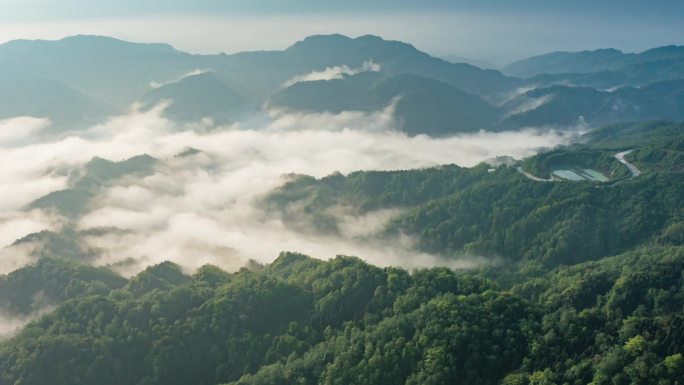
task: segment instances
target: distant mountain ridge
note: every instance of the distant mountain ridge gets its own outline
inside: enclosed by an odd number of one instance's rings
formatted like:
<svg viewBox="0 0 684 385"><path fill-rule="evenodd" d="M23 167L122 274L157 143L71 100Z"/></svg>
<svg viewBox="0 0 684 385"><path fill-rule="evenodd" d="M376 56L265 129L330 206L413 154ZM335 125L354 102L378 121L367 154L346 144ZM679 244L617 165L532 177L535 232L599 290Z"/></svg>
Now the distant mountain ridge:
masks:
<svg viewBox="0 0 684 385"><path fill-rule="evenodd" d="M456 63L464 63L468 64L484 69L494 69L499 70L500 66L492 62L486 60L474 58L458 56L454 55L448 55L440 57L448 62Z"/></svg>
<svg viewBox="0 0 684 385"><path fill-rule="evenodd" d="M78 89L87 98L99 100L120 112L139 99L147 103L170 99L176 103L169 108L169 116L185 119L195 119L207 116L222 121L239 114L238 110L257 105L281 88L282 84L294 77L336 66L358 67L369 61L376 63L389 75L413 74L433 78L482 97L504 93L520 85L520 80L507 77L495 70L483 70L468 64L455 64L431 56L406 43L386 40L376 36L367 35L355 38L338 35L324 35L310 36L282 51L243 52L230 55L193 55L179 51L166 44L151 44L131 43L108 37L79 35L55 41L35 40L17 40L0 45L0 73L17 74L27 77L50 79ZM216 76L210 80L208 75L184 78L186 74L199 71L212 73ZM66 121L64 126L83 125L91 122ZM165 84L157 90L150 86L154 84ZM226 99L224 105L217 100ZM219 109L230 104L225 111ZM20 111L29 109L16 108Z"/></svg>
<svg viewBox="0 0 684 385"><path fill-rule="evenodd" d="M582 74L608 71L625 73L635 82L665 80L679 78L684 74L684 46L670 45L651 49L638 53L627 53L614 49L600 49L591 51L571 52L554 52L528 58L509 64L502 69L503 73L511 76L527 78L543 74Z"/></svg>
<svg viewBox="0 0 684 385"><path fill-rule="evenodd" d="M453 63L430 55L407 43L366 35L354 38L335 34L310 36L281 51L262 51L212 55L194 55L177 50L167 44L132 43L108 37L80 35L55 41L35 40L17 40L0 45L0 119L26 115L50 119L58 130L69 130L87 127L128 110L133 103L140 102L145 110L168 101L165 117L178 122L195 122L208 118L219 124L231 123L248 117L264 107L280 107L299 112L377 111L396 99L395 113L400 129L412 135L424 134L442 136L481 130L517 129L531 125L554 126L571 125L581 118L593 125L631 120L680 119L684 72L684 46L659 47L635 54L610 49L576 52L556 52L529 58L509 65L500 72L463 63ZM372 73L357 73L369 62L375 66ZM321 81L297 82L311 75L322 76Z"/></svg>
<svg viewBox="0 0 684 385"><path fill-rule="evenodd" d="M254 102L237 87L218 74L209 71L184 77L179 81L163 85L146 93L141 99L144 108L151 108L166 101L172 103L163 111L167 117L179 121L197 121L207 117L213 118L216 123L228 123L254 107Z"/></svg>
<svg viewBox="0 0 684 385"><path fill-rule="evenodd" d="M295 84L273 95L269 101L269 106L299 111L338 113L345 110L355 110L368 112L380 110L394 103L395 114L400 129L410 135L427 134L433 136L447 136L451 134L492 129L499 116L498 109L477 96L463 91L447 83L419 75L407 74L392 76L379 73L363 73L352 76L347 76L342 79L304 82Z"/></svg>
<svg viewBox="0 0 684 385"><path fill-rule="evenodd" d="M640 88L626 87L611 91L603 91L588 87L554 86L534 89L515 98L503 106L504 110L517 112L508 115L502 124L509 127L555 125L569 125L575 123L580 117L587 123L594 127L614 122L637 121L660 119L678 121L684 119L684 80L673 80L654 83ZM516 111L525 104L534 104L534 109Z"/></svg>
<svg viewBox="0 0 684 385"><path fill-rule="evenodd" d="M639 121L655 119L679 120L684 119L684 80L663 81L639 88L625 87L611 91L603 91L588 87L557 85L536 88L512 98L501 106L495 106L475 95L464 92L446 83L418 75L403 75L391 76L381 73L363 73L334 80L325 80L297 83L278 92L269 99L269 106L301 112L327 112L338 113L345 110L377 111L395 102L395 115L399 122L400 129L410 135L425 133L432 136L446 136L464 132L513 130L523 127L573 126L582 122L594 126L623 121Z"/></svg>
<svg viewBox="0 0 684 385"><path fill-rule="evenodd" d="M578 73L584 73L605 71L614 69L620 66L627 60L626 57L632 57L636 54L625 54L621 51L614 49L598 49L592 51L570 52L553 52L537 56L530 57L519 61L514 62L504 67L503 71L513 76L522 77L529 77L541 74Z"/></svg>
<svg viewBox="0 0 684 385"><path fill-rule="evenodd" d="M79 128L95 123L104 118L118 112L115 108L102 101L92 97L62 82L46 78L0 75L0 120L20 116L31 116L39 118L49 118L53 124L64 127Z"/></svg>
<svg viewBox="0 0 684 385"><path fill-rule="evenodd" d="M93 97L104 101L118 108L126 108L136 99L149 88L150 80L162 81L186 72L196 65L197 59L192 55L178 51L165 44L152 44L132 43L108 37L79 35L54 41L40 40L16 40L0 45L0 74L23 74L28 77L48 78L62 82L80 90Z"/></svg>

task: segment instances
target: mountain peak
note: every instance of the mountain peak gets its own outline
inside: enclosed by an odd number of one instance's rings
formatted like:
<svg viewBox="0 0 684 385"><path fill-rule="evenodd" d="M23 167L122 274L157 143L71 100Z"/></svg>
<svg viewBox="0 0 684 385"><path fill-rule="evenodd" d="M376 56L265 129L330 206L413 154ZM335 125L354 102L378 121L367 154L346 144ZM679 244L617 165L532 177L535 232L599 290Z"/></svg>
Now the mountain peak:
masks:
<svg viewBox="0 0 684 385"><path fill-rule="evenodd" d="M339 34L330 34L328 35L314 35L308 36L302 40L298 41L292 45L286 50L290 51L297 50L302 50L317 49L323 47L328 47L332 45L338 45L342 44L346 45L353 41L353 39L347 36Z"/></svg>
<svg viewBox="0 0 684 385"><path fill-rule="evenodd" d="M78 34L64 37L56 41L65 42L88 42L101 44L104 43L129 43L119 39L110 36L100 35Z"/></svg>
<svg viewBox="0 0 684 385"><path fill-rule="evenodd" d="M97 35L84 35L80 34L62 38L58 40L48 40L38 39L32 40L22 39L9 41L1 46L25 49L35 48L40 49L48 47L66 47L70 49L115 53L126 53L135 52L155 54L164 53L180 53L170 45L165 43L143 43L131 42L107 36Z"/></svg>
<svg viewBox="0 0 684 385"><path fill-rule="evenodd" d="M649 58L649 59L654 58L680 57L684 56L684 46L671 45L667 45L650 49L642 52L638 56Z"/></svg>
<svg viewBox="0 0 684 385"><path fill-rule="evenodd" d="M368 34L353 38L340 34L331 34L327 35L312 35L307 37L302 40L297 42L288 48L288 50L306 48L314 49L324 47L335 47L365 44L389 44L406 46L415 49L411 44L398 41L388 40L376 35Z"/></svg>
<svg viewBox="0 0 684 385"><path fill-rule="evenodd" d="M165 43L145 43L131 42L107 36L95 35L76 35L72 36L68 36L56 42L88 49L95 48L116 49L127 50L138 50L150 53L177 53L178 51L170 45Z"/></svg>
<svg viewBox="0 0 684 385"><path fill-rule="evenodd" d="M370 34L366 34L358 37L355 39L353 40L362 41L371 41L382 42L387 41L382 38L382 37L375 35Z"/></svg>

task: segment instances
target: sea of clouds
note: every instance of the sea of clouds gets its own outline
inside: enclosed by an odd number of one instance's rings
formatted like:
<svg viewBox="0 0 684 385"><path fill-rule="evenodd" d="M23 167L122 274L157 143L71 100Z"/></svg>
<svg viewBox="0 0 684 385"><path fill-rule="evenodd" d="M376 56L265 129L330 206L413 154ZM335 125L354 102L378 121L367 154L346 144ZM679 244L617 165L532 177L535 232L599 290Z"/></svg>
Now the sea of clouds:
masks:
<svg viewBox="0 0 684 385"><path fill-rule="evenodd" d="M283 250L296 251L324 259L340 254L359 256L377 265L399 265L408 268L443 265L456 268L473 265L473 260L448 260L415 250L415 240L407 236L389 240L372 239L372 234L401 212L401 208L368 213L361 217L346 213L340 220L340 234L322 235L292 228L261 206L261 198L287 181L292 173L322 177L335 172L347 173L358 170L396 170L452 164L470 167L500 154L520 158L533 154L540 149L568 142L571 137L559 131L530 129L512 132L464 134L446 138L410 137L397 130L392 107L372 113L354 112L305 114L272 111L257 119L218 128L209 120L190 125L173 122L163 117L164 104L155 109L143 111L133 107L129 113L82 131L47 136L51 123L43 119L23 117L0 121L0 226L0 273L7 273L36 259L27 246L11 246L18 238L43 230L59 231L66 226L80 231L116 227L118 231L93 232L79 240L86 250L94 250L94 264L121 266L122 274L131 275L150 265L166 260L177 262L190 271L208 262L232 271L242 266L250 259L268 263ZM51 192L69 187L70 175L96 156L114 161L121 161L140 154L147 154L161 160L151 175L125 178L98 190L85 213L74 218L66 218L50 211L26 208L31 202ZM189 148L200 150L188 156L176 156Z"/></svg>

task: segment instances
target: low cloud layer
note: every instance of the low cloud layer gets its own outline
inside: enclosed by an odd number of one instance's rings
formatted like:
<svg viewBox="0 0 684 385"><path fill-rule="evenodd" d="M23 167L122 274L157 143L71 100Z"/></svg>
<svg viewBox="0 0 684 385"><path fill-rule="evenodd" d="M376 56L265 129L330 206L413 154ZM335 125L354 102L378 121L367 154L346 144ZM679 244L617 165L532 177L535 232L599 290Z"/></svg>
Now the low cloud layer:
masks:
<svg viewBox="0 0 684 385"><path fill-rule="evenodd" d="M30 317L18 317L7 315L0 313L0 341L7 338L11 337L14 333L27 324L32 318Z"/></svg>
<svg viewBox="0 0 684 385"><path fill-rule="evenodd" d="M548 94L535 98L527 98L521 101L508 112L506 116L510 116L534 110L553 100L554 94Z"/></svg>
<svg viewBox="0 0 684 385"><path fill-rule="evenodd" d="M14 138L0 143L1 182L0 189L7 198L0 202L0 248L0 273L13 270L31 260L24 249L8 246L17 238L43 229L56 230L62 225L85 231L84 246L97 252L96 264L121 266L124 274L133 274L150 264L172 259L189 269L211 262L229 270L237 269L250 259L269 263L281 250L298 251L320 258L329 258L338 254L357 255L375 264L413 267L439 265L462 267L471 265L477 261L445 261L437 256L417 252L410 236L381 242L364 236L375 231L400 211L390 210L370 213L363 217L341 217L341 235L321 236L292 229L259 206L259 198L286 182L289 173L305 174L322 177L337 171L344 173L359 170L393 170L424 167L453 163L468 167L500 154L521 158L532 154L538 149L566 142L568 138L560 132L531 130L516 132L488 133L484 132L437 139L424 136L409 137L395 130L391 108L373 113L345 112L338 114L293 114L273 112L266 123L256 126L235 124L227 127L181 126L162 117L161 107L145 112L135 111L79 133L40 143L30 143ZM148 176L121 178L97 191L90 208L84 215L68 219L39 210L25 211L26 204L50 192L68 187L70 175L95 156L120 161L141 154L148 154L162 161ZM19 126L31 127L33 139L46 124L22 119L0 122L0 127ZM189 148L200 150L184 156L176 156ZM86 231L115 227L117 231Z"/></svg>
<svg viewBox="0 0 684 385"><path fill-rule="evenodd" d="M377 72L381 70L381 66L370 59L362 64L362 66L355 68L351 68L346 65L340 66L328 67L321 71L313 71L307 74L296 76L290 79L283 84L283 87L287 87L300 82L324 80L342 79L344 75L354 75L365 72Z"/></svg>
<svg viewBox="0 0 684 385"><path fill-rule="evenodd" d="M0 311L0 341L13 337L18 332L26 325L33 320L47 313L53 309L53 307L45 307L40 310L31 314L21 316L17 315L7 314Z"/></svg>
<svg viewBox="0 0 684 385"><path fill-rule="evenodd" d="M157 89L163 86L174 83L178 82L188 77L199 75L209 72L211 70L205 69L196 69L186 73L179 77L165 81L161 82L152 81L149 85L151 89Z"/></svg>

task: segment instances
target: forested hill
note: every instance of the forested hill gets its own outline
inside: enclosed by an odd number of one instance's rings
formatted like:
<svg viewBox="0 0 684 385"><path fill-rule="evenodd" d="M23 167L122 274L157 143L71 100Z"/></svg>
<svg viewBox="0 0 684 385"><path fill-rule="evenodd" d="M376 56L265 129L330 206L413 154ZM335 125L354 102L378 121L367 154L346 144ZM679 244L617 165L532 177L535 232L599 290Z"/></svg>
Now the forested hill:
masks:
<svg viewBox="0 0 684 385"><path fill-rule="evenodd" d="M154 266L128 281L123 288L70 300L0 345L0 384L243 384L590 384L678 384L684 374L683 289L684 248L680 246L643 248L597 262L557 269L539 277L508 286L493 282L487 269L458 273L442 268L409 272L396 268L377 268L351 257L340 257L325 262L286 252L268 266L257 266L230 275L208 265L189 277L171 262Z"/></svg>
<svg viewBox="0 0 684 385"><path fill-rule="evenodd" d="M455 271L444 268L408 270L395 267L379 268L347 255L324 261L287 251L270 264L253 263L233 274L208 265L190 274L171 261L155 265L131 278L122 278L105 267L95 268L56 258L46 258L0 278L0 314L29 315L52 310L0 343L0 385L104 384L172 385L191 384L341 384L443 384L562 385L681 384L684 377L684 177L683 124L655 122L643 124L610 126L584 136L584 143L547 151L519 162L503 158L471 168L447 166L419 170L336 174L321 179L299 177L264 198L269 210L292 226L324 233L341 232L339 220L329 208L342 206L361 215L391 208L400 213L371 241L402 234L416 239L418 248L450 260L477 257L478 267ZM128 164L94 162L110 171Z"/></svg>
<svg viewBox="0 0 684 385"><path fill-rule="evenodd" d="M300 176L266 198L272 209L294 226L320 232L339 232L339 218L330 214L334 207L348 207L359 216L385 208L402 208L402 213L384 230L387 236L401 233L416 236L421 250L453 258L476 256L504 262L523 263L550 268L616 255L638 246L656 243L680 243L684 237L684 144L684 125L662 122L610 126L586 135L584 143L541 153L516 164L482 165L472 168L445 166L425 170L357 172L345 176L337 174L320 179ZM627 160L634 163L642 173L636 178L614 155L625 151ZM587 172L601 178L594 180L576 179Z"/></svg>

